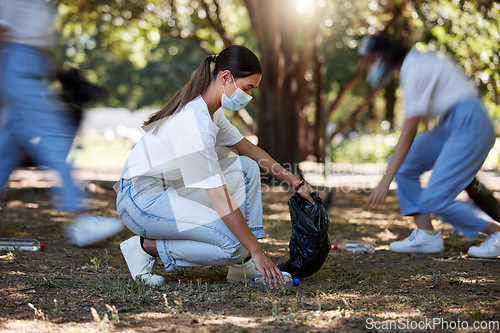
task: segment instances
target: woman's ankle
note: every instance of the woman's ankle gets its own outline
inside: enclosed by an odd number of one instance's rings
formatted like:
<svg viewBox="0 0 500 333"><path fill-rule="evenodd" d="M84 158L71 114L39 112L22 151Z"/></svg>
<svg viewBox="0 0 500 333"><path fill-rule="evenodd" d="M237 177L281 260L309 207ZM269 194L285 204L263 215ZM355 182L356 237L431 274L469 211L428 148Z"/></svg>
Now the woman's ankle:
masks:
<svg viewBox="0 0 500 333"><path fill-rule="evenodd" d="M158 252L156 246L156 241L151 239L147 239L141 236L140 239L140 244L142 249L148 254L154 257L158 257Z"/></svg>
<svg viewBox="0 0 500 333"><path fill-rule="evenodd" d="M499 223L495 221L490 221L487 225L483 231L484 234L490 235L500 231L500 223Z"/></svg>

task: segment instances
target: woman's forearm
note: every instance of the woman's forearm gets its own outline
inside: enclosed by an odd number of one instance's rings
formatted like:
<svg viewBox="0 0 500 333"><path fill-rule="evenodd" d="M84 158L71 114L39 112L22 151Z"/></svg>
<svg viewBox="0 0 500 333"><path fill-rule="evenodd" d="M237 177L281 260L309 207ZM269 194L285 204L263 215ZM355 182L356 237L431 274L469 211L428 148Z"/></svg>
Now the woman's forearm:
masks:
<svg viewBox="0 0 500 333"><path fill-rule="evenodd" d="M389 186L405 159L410 149L417 132L420 119L420 117L416 117L405 120L401 133L401 135L395 148L394 152L386 170L386 172L381 182L388 186Z"/></svg>
<svg viewBox="0 0 500 333"><path fill-rule="evenodd" d="M418 117L408 119L404 122L401 134L391 159L386 170L386 172L379 184L372 192L369 199L369 208L377 208L381 206L385 200L391 183L406 157L411 147L417 131L420 117Z"/></svg>
<svg viewBox="0 0 500 333"><path fill-rule="evenodd" d="M298 177L284 168L269 155L269 154L259 147L250 142L246 139L242 139L239 143L230 147L237 151L240 155L249 157L258 163L262 171L267 174L290 185L300 195L314 205L316 203L310 194L315 191L310 186L306 184Z"/></svg>
<svg viewBox="0 0 500 333"><path fill-rule="evenodd" d="M277 162L269 155L264 151L258 147L256 154L259 158L256 160L263 171L273 177L281 181L283 181L295 187L300 181L300 178L293 174L282 166Z"/></svg>
<svg viewBox="0 0 500 333"><path fill-rule="evenodd" d="M294 187L300 182L300 178L299 178L292 173L287 170L272 158L269 154L259 147L253 144L246 139L243 139L241 142L231 148L236 149L240 155L246 156L252 159L258 163L262 171L267 174L279 180L286 182Z"/></svg>

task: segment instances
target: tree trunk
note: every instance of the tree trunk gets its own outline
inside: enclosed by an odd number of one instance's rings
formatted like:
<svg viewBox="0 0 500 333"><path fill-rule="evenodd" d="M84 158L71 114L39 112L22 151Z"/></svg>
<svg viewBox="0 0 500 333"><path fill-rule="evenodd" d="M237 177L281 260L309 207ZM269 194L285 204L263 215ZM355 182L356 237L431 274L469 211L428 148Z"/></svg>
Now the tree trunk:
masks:
<svg viewBox="0 0 500 333"><path fill-rule="evenodd" d="M290 15L291 8L288 1L280 0L244 0L246 5L259 48L263 74L259 89L261 93L259 101L258 130L259 146L265 150L274 158L286 167L292 167L305 158L308 152L306 140L307 136L307 109L311 94L309 81L313 75L307 75L313 56L315 36L318 28L316 23L301 19L298 15Z"/></svg>
<svg viewBox="0 0 500 333"><path fill-rule="evenodd" d="M390 124L391 129L395 128L394 127L394 116L396 97L396 91L397 85L395 81L393 80L385 89L384 95L386 102L386 113L385 118Z"/></svg>
<svg viewBox="0 0 500 333"><path fill-rule="evenodd" d="M315 103L316 107L314 127L314 152L317 162L325 161L325 131L326 117L324 105L325 94L324 89L325 71L325 61L323 56L321 50L323 40L321 35L318 34L315 45L314 60L315 96Z"/></svg>

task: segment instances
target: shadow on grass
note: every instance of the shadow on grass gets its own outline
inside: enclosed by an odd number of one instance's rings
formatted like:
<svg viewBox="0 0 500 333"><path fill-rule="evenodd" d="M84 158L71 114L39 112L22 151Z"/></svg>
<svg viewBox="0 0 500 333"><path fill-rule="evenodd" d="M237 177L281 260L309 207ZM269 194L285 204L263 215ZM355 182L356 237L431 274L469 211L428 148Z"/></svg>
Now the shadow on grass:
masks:
<svg viewBox="0 0 500 333"><path fill-rule="evenodd" d="M150 287L131 279L118 245L132 234L127 230L96 246L85 248L72 247L63 241L60 224L68 222L69 217L52 209L45 191L22 188L8 190L0 203L2 234L11 237L37 237L47 242L45 252L0 252L0 274L2 285L0 292L0 330L33 332L55 330L106 331L177 332L204 331L227 332L326 331L362 331L369 327L369 319L378 321L421 320L439 318L450 321L487 322L498 320L500 286L498 278L500 270L497 260L471 259L465 256L468 247L481 241L471 242L457 235L447 225L439 224L445 239L445 252L435 255L417 255L392 253L386 250L390 240L405 238L413 228L411 220L400 216L394 193L390 193L385 209L369 212L364 209L369 194L356 192L337 193L329 211L331 222L329 234L331 242L346 239L361 239L376 242L376 253L355 255L332 250L321 270L311 277L302 279L300 287L277 290L259 290L243 285L230 285L225 282L227 267L210 267L183 269L167 275L158 260L152 273L164 275L166 282L160 287ZM261 245L276 263L286 261L291 233L287 203L291 193L283 191L263 193L266 238ZM114 209L115 196L110 183L93 182L88 194L94 212L110 216L116 213Z"/></svg>

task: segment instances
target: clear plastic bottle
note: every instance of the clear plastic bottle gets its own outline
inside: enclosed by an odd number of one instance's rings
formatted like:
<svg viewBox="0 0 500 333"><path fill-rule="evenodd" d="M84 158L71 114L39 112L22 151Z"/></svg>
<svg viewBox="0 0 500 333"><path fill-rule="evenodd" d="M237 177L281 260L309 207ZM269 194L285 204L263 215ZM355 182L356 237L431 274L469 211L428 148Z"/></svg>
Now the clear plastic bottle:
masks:
<svg viewBox="0 0 500 333"><path fill-rule="evenodd" d="M44 242L40 242L35 239L27 239L5 238L0 238L0 250L15 251L15 250L22 251L34 251L43 250L45 246Z"/></svg>
<svg viewBox="0 0 500 333"><path fill-rule="evenodd" d="M295 287L300 285L300 280L297 278L292 279L291 275L290 274L286 272L282 272L285 280L285 284L284 285L280 283L279 286L282 288L288 288ZM264 288L269 288L268 284L264 285L263 282L262 275L258 274L251 277L250 284L253 288L254 287L261 289Z"/></svg>
<svg viewBox="0 0 500 333"><path fill-rule="evenodd" d="M331 247L335 250L341 250L353 253L360 253L362 252L371 253L375 251L373 243L357 240L348 240L338 243L334 243Z"/></svg>

